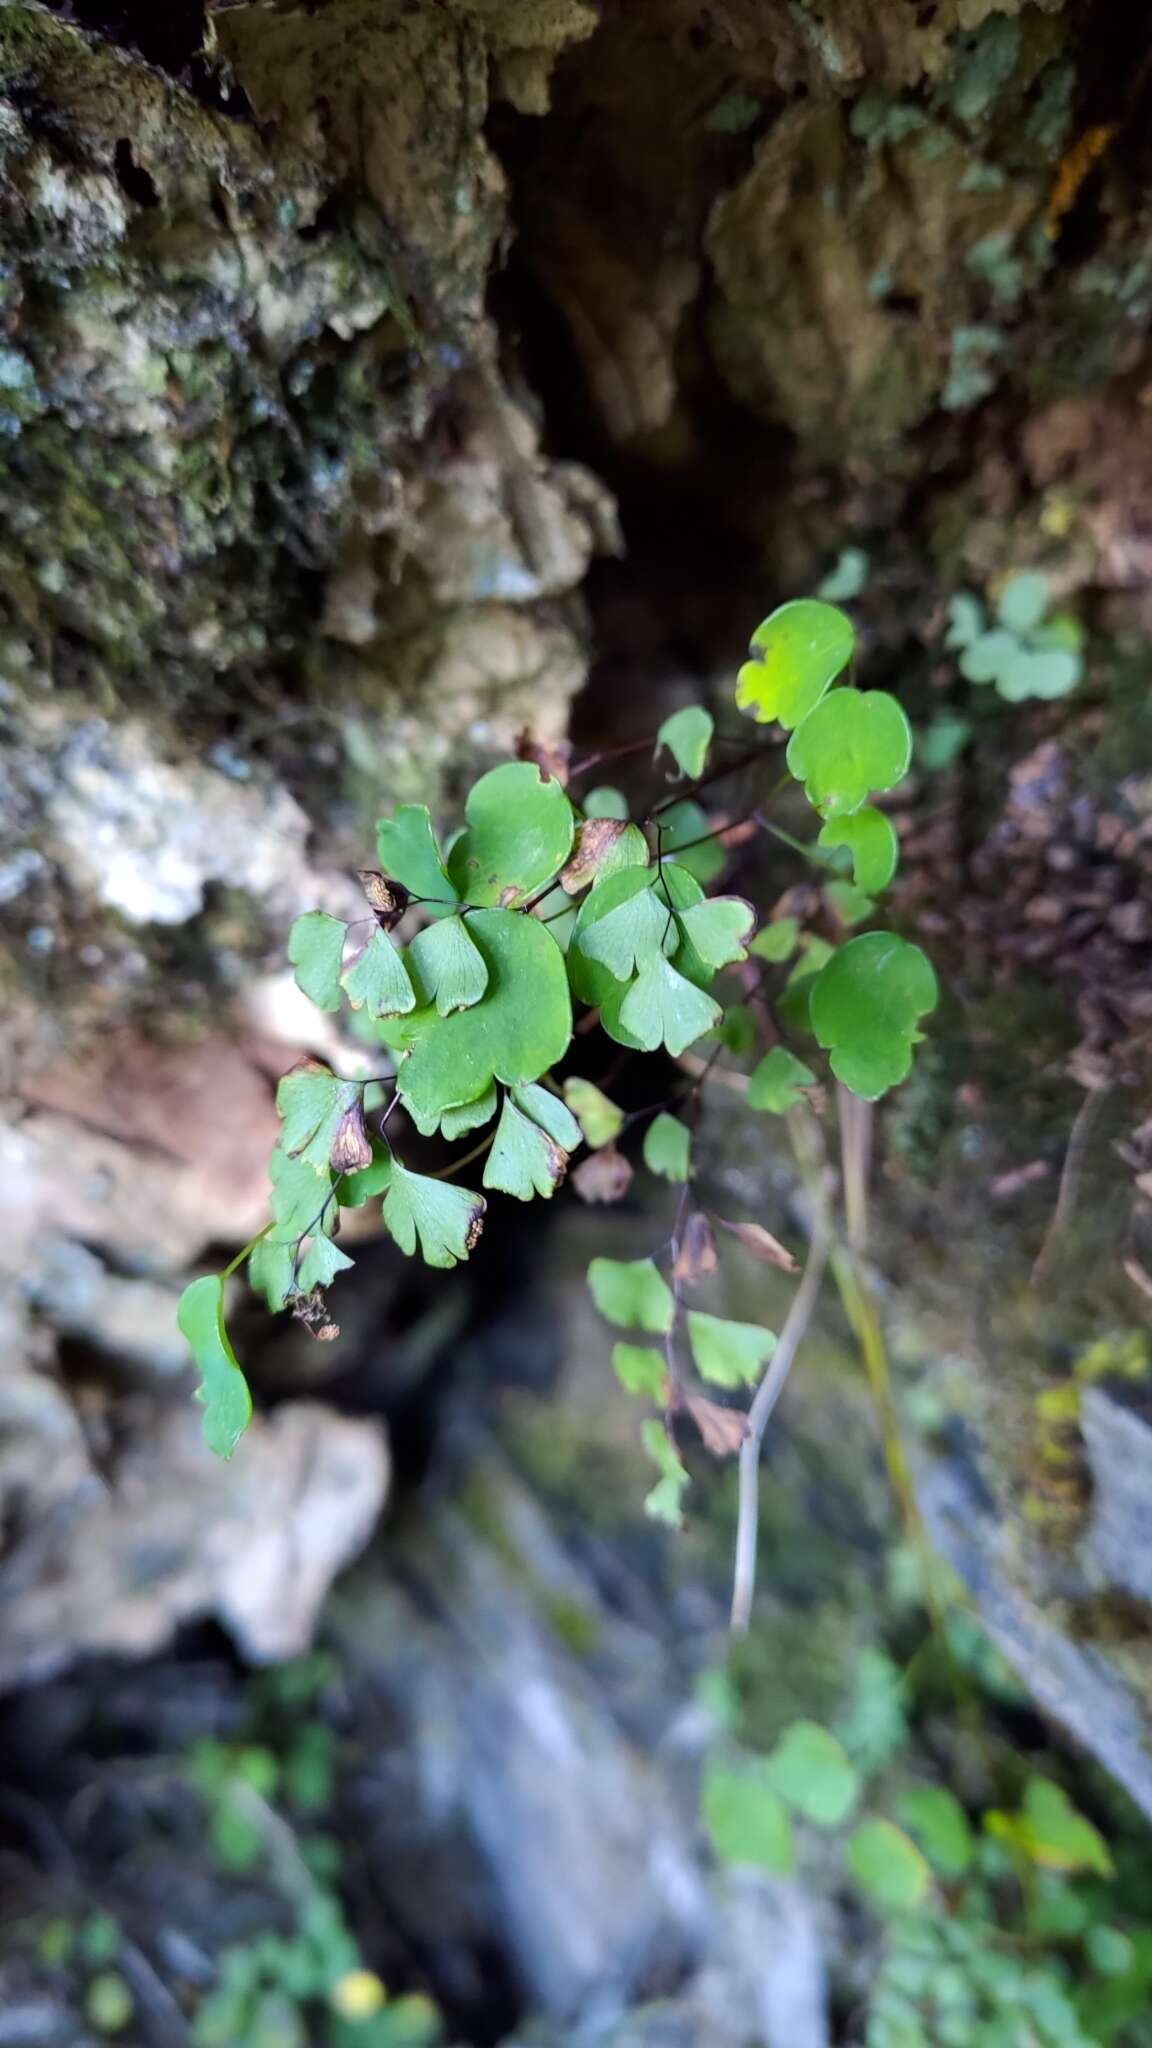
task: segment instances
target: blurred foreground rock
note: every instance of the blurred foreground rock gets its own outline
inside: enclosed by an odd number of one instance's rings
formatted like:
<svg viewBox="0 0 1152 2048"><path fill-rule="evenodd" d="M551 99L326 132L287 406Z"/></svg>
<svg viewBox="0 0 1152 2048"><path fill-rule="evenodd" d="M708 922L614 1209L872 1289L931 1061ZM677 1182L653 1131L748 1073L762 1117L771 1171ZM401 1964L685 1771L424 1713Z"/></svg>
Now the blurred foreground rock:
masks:
<svg viewBox="0 0 1152 2048"><path fill-rule="evenodd" d="M329 1617L359 1712L380 1730L378 1759L355 1789L366 1855L389 1912L431 1958L434 1976L464 2001L478 1997L483 1955L494 1939L507 1960L522 1999L551 2023L517 2038L517 2048L745 2048L824 2048L828 2038L822 1945L812 1904L800 1888L750 1872L710 1874L695 1812L697 1778L710 1717L687 1704L657 1616L654 1633L612 1609L525 1485L493 1452L473 1467L457 1501L430 1502L417 1527L390 1537L386 1579L368 1558L337 1594ZM393 1772L409 1792L388 1797Z"/></svg>
<svg viewBox="0 0 1152 2048"><path fill-rule="evenodd" d="M0 1127L0 1308L5 1338L0 1366L0 1493L8 1539L0 1580L5 1615L0 1686L26 1685L94 1649L145 1655L164 1646L180 1623L212 1614L226 1625L244 1654L258 1662L294 1654L306 1647L330 1579L367 1539L387 1491L388 1455L381 1425L341 1417L318 1405L288 1405L255 1422L230 1465L206 1451L175 1312L183 1272L207 1241L239 1241L259 1228L265 1213L268 1151L276 1136L272 1078L291 1058L271 1037L164 1047L122 1033L85 1061L45 1072L21 1119Z"/></svg>
<svg viewBox="0 0 1152 2048"><path fill-rule="evenodd" d="M288 1404L254 1423L229 1466L209 1455L201 1441L198 1414L189 1405L160 1411L150 1402L125 1417L126 1441L97 1456L68 1401L46 1381L30 1375L22 1382L0 1382L0 1412L6 1509L23 1534L0 1573L4 1626L0 1655L0 1688L41 1681L83 1654L110 1652L143 1657L165 1646L180 1624L212 1616L228 1629L241 1653L255 1663L284 1659L306 1650L331 1579L366 1542L385 1498L390 1467L385 1439L378 1425L341 1418L316 1404Z"/></svg>

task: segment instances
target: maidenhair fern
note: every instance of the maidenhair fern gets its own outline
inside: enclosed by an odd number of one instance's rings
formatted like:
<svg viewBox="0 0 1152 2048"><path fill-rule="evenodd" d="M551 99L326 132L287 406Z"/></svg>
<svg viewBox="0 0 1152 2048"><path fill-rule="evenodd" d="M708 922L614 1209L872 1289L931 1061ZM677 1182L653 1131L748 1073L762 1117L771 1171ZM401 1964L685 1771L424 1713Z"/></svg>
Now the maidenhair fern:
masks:
<svg viewBox="0 0 1152 2048"><path fill-rule="evenodd" d="M366 914L348 924L315 910L296 920L287 945L300 987L322 1010L355 1012L357 1037L379 1045L366 1071L350 1076L309 1058L279 1083L280 1138L270 1163L270 1223L238 1259L272 1309L289 1308L319 1338L334 1334L326 1290L351 1261L337 1243L342 1211L372 1203L400 1251L443 1269L469 1258L481 1236L489 1197L550 1198L579 1146L606 1153L599 1200L626 1187L632 1168L614 1149L627 1124L644 1121L643 1164L676 1191L673 1233L651 1260L594 1259L588 1276L597 1310L622 1336L611 1359L623 1387L662 1412L642 1425L654 1470L649 1512L675 1524L688 1480L676 1434L685 1419L717 1456L739 1450L750 1427L729 1397L772 1388L776 1333L692 1306L693 1288L716 1271L718 1228L751 1256L796 1273L791 1254L757 1222L707 1218L694 1199L694 1131L704 1088L726 1054L722 1077L758 1114L803 1117L824 1074L870 1102L904 1079L938 990L929 961L901 936L875 929L844 936L870 917L897 864L897 835L873 799L898 785L911 759L910 724L895 697L855 686L853 623L827 601L786 603L756 630L734 694L738 708L788 733L786 763L820 820L816 839L802 845L767 815L780 766L776 745L733 748L700 705L674 712L654 736L655 793L634 817L622 793L605 785L574 799L558 773L525 758L484 773L467 796L462 829L442 847L426 806L405 805L379 824L376 868L361 872ZM247 1387L224 1330L224 1274L196 1279L181 1300L180 1322L201 1371L206 1436L213 1449L230 1455L252 1412ZM785 915L758 929L754 906L736 893L710 893L741 838L764 830L806 855L825 887L820 931ZM593 1080L556 1073L574 1043L574 1008L597 1012L600 1029L630 1055L661 1052L682 1067L673 1094L629 1118ZM698 798L738 768L747 780L762 765L767 792L733 827L710 821ZM467 1146L463 1159L434 1173L405 1162L404 1127Z"/></svg>

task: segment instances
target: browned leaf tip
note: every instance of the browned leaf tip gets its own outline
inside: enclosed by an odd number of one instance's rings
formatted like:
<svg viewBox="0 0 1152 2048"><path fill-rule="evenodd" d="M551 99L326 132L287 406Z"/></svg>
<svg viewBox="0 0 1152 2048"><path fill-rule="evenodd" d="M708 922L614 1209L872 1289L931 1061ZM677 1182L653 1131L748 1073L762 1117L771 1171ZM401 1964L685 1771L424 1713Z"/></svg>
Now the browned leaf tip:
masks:
<svg viewBox="0 0 1152 2048"><path fill-rule="evenodd" d="M334 1078L333 1070L326 1062L319 1060L312 1056L305 1056L295 1063L288 1071L292 1075L301 1075L306 1073L319 1074Z"/></svg>
<svg viewBox="0 0 1152 2048"><path fill-rule="evenodd" d="M696 1425L706 1449L718 1458L738 1454L747 1434L747 1418L742 1412L724 1407L702 1396L686 1395L683 1403Z"/></svg>
<svg viewBox="0 0 1152 2048"><path fill-rule="evenodd" d="M714 1272L718 1263L714 1237L706 1217L698 1210L690 1215L681 1235L672 1269L673 1277L678 1281L689 1284Z"/></svg>
<svg viewBox="0 0 1152 2048"><path fill-rule="evenodd" d="M365 1168L372 1163L373 1153L365 1124L362 1097L358 1095L342 1114L333 1135L330 1151L330 1165L337 1174L352 1172Z"/></svg>
<svg viewBox="0 0 1152 2048"><path fill-rule="evenodd" d="M761 1225L755 1223L733 1222L717 1219L725 1230L731 1234L760 1260L790 1274L797 1274L801 1268L792 1253Z"/></svg>
<svg viewBox="0 0 1152 2048"><path fill-rule="evenodd" d="M554 1188L558 1188L564 1180L569 1164L570 1154L554 1141L549 1139L547 1145L547 1169Z"/></svg>
<svg viewBox="0 0 1152 2048"><path fill-rule="evenodd" d="M382 928L387 931L391 929L405 913L409 902L409 892L398 882L388 879L380 871L358 870L358 876L368 902Z"/></svg>
<svg viewBox="0 0 1152 2048"><path fill-rule="evenodd" d="M572 1186L583 1201L590 1204L607 1204L619 1201L627 1191L635 1174L629 1160L612 1145L607 1145L586 1157L572 1174Z"/></svg>
<svg viewBox="0 0 1152 2048"><path fill-rule="evenodd" d="M563 787L567 783L572 752L571 743L566 740L549 742L537 740L529 730L525 729L516 737L515 750L517 759L534 763L540 770L544 779L556 779Z"/></svg>
<svg viewBox="0 0 1152 2048"><path fill-rule="evenodd" d="M626 821L608 818L588 819L578 827L572 855L558 877L561 888L569 895L577 894L592 882L602 862L627 829Z"/></svg>

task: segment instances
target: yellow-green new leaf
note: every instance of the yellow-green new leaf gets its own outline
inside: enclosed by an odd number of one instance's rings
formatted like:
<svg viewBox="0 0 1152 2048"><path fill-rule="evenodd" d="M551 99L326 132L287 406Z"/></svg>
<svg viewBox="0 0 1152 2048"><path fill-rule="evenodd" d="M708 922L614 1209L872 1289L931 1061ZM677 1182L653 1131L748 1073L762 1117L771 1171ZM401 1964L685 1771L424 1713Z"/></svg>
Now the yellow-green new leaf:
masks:
<svg viewBox="0 0 1152 2048"><path fill-rule="evenodd" d="M688 1332L694 1359L702 1378L722 1387L734 1388L755 1382L776 1349L776 1334L760 1326L721 1318L691 1310L687 1317Z"/></svg>
<svg viewBox="0 0 1152 2048"><path fill-rule="evenodd" d="M294 968L296 982L303 992L322 1010L332 1012L339 1010L341 1003L340 972L347 927L342 921L320 911L313 911L298 917L291 928L288 941L288 957Z"/></svg>
<svg viewBox="0 0 1152 2048"><path fill-rule="evenodd" d="M224 1284L221 1276L213 1274L199 1278L183 1290L177 1309L177 1325L189 1344L202 1381L196 1397L204 1405L203 1436L209 1448L218 1455L230 1459L253 1414L249 1388L231 1346L224 1323Z"/></svg>
<svg viewBox="0 0 1152 2048"><path fill-rule="evenodd" d="M570 1077L563 1082L564 1100L580 1124L585 1141L592 1150L613 1142L623 1128L624 1112L591 1082L577 1077Z"/></svg>
<svg viewBox="0 0 1152 2048"><path fill-rule="evenodd" d="M735 703L759 722L777 721L789 730L800 724L850 662L855 648L855 633L850 619L835 607L819 600L803 599L780 606L756 630L751 639L751 658L738 672Z"/></svg>
<svg viewBox="0 0 1152 2048"><path fill-rule="evenodd" d="M675 1308L671 1291L652 1260L621 1262L601 1257L593 1260L588 1269L589 1284L597 1309L605 1319L621 1328L639 1328L657 1334L666 1334L671 1328Z"/></svg>
<svg viewBox="0 0 1152 2048"><path fill-rule="evenodd" d="M875 908L874 900L851 882L840 878L825 883L824 894L826 903L842 926L849 930L871 918Z"/></svg>

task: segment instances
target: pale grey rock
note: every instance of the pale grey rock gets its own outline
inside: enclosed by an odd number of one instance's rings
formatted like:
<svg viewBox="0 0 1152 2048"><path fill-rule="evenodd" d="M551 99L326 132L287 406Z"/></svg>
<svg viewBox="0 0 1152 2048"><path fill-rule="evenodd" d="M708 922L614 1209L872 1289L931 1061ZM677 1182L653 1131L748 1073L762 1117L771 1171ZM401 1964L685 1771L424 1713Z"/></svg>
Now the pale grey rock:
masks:
<svg viewBox="0 0 1152 2048"><path fill-rule="evenodd" d="M1085 1545L1085 1556L1104 1582L1152 1605L1152 1416L1098 1386L1086 1386L1080 1394L1080 1424L1093 1480L1093 1514Z"/></svg>
<svg viewBox="0 0 1152 2048"><path fill-rule="evenodd" d="M971 1592L981 1621L1038 1706L1123 1786L1143 1812L1152 1817L1152 1750L1145 1707L1114 1661L1090 1644L1077 1642L1045 1611L1041 1578L1034 1587L1024 1582L1014 1550L1019 1548L1018 1534L998 1519L993 1505L972 1472L958 1460L933 1460L918 1477L917 1492L930 1535ZM1083 1577L1065 1583L1064 1594L1091 1590Z"/></svg>
<svg viewBox="0 0 1152 2048"><path fill-rule="evenodd" d="M367 1542L386 1495L390 1467L386 1439L377 1423L344 1418L317 1404L289 1403L253 1423L229 1464L213 1456L202 1443L198 1412L189 1400L159 1413L143 1409L127 1446L103 1469L93 1463L71 1406L32 1374L0 1380L0 1412L4 1420L0 1492L14 1500L22 1445L44 1457L49 1430L57 1437L50 1493L41 1491L34 1526L0 1571L5 1624L0 1650L0 1688L41 1681L85 1653L151 1654L188 1620L214 1616L231 1632L243 1654L254 1662L278 1661L306 1650L331 1580Z"/></svg>
<svg viewBox="0 0 1152 2048"><path fill-rule="evenodd" d="M542 2017L517 2048L522 2048L811 2048L827 2048L826 1991L816 1910L801 1889L751 1874L713 1871L694 1812L698 1766L682 1729L671 1747L640 1726L655 1702L668 1707L670 1676L658 1641L607 1608L534 1499L497 1457L486 1454L461 1488L458 1503L428 1500L415 1529L390 1550L391 1584L366 1569L353 1575L328 1612L354 1686L379 1699L391 1796L365 1795L366 1853L391 1914L414 1927L434 1896L437 1940L449 1959L493 1938L511 1963L526 2005Z"/></svg>

